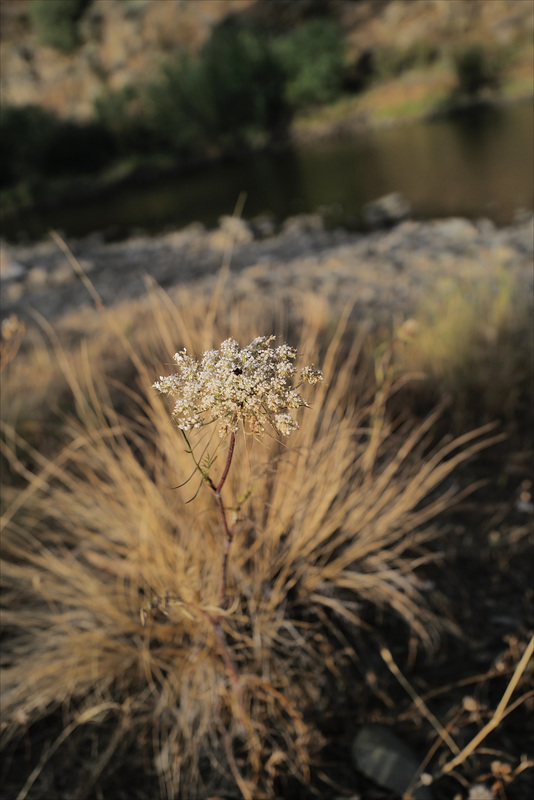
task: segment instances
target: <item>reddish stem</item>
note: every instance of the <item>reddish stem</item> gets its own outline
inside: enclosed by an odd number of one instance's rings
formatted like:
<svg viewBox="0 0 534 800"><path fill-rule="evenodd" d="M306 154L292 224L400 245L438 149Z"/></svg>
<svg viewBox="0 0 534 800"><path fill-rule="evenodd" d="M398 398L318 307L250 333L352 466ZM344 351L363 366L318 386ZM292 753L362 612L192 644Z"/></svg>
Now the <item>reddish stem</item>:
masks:
<svg viewBox="0 0 534 800"><path fill-rule="evenodd" d="M217 486L213 490L221 518L225 535L221 573L221 578L219 594L219 606L223 608L226 598L227 572L228 559L230 549L233 539L233 529L229 528L225 510L220 493L227 477L230 467L234 451L235 443L235 433L231 432L230 439L226 462L221 478Z"/></svg>
<svg viewBox="0 0 534 800"><path fill-rule="evenodd" d="M226 463L220 480L218 485L215 490L218 495L222 489L230 468L231 463L234 450L235 442L235 434L233 431L230 436L230 440L227 457Z"/></svg>
<svg viewBox="0 0 534 800"><path fill-rule="evenodd" d="M207 482L214 494L221 518L223 526L225 537L221 570L221 576L218 607L223 608L226 602L227 569L229 553L233 539L233 530L229 527L225 510L221 496L221 491L228 475L235 447L235 433L231 432L226 463L217 487L211 481ZM239 675L233 662L226 644L221 625L221 613L214 618L205 613L212 626L214 635L228 674L233 684L240 715L244 718L243 698Z"/></svg>
<svg viewBox="0 0 534 800"><path fill-rule="evenodd" d="M200 612L211 625L216 643L229 676L234 688L235 695L240 713L244 719L245 715L243 701L243 695L240 677L238 673L226 644L223 631L220 622L220 614L215 620L205 611L200 608Z"/></svg>
<svg viewBox="0 0 534 800"><path fill-rule="evenodd" d="M228 673L233 685L238 707L242 717L244 717L243 693L240 678L226 645L222 629L219 621L213 621L213 633L219 647L220 652Z"/></svg>

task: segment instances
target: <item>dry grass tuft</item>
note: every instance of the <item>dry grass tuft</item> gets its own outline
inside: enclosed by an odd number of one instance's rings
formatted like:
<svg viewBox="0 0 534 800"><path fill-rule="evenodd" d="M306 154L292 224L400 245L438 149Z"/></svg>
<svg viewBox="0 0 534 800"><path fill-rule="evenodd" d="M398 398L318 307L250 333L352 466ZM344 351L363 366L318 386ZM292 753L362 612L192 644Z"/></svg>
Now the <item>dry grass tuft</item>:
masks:
<svg viewBox="0 0 534 800"><path fill-rule="evenodd" d="M456 490L448 477L461 462L488 444L487 427L433 447L432 433L438 412L419 423L389 421L384 411L388 394L372 382L359 340L343 318L334 330L326 308L308 297L289 323L268 312L227 307L224 292L214 300L182 296L179 306L154 289L130 328L120 310L99 318L99 335L67 353L55 339L54 371L60 370L68 409L62 420L60 438L49 445L49 455L22 437L15 418L3 422L3 455L12 481L4 497L2 591L5 642L2 653L2 733L5 746L60 709L64 731L50 744L18 793L20 800L37 791L43 764L66 746L69 738L99 726L108 733L94 739L90 767L80 771L76 797L87 797L95 786L104 785L128 747L130 764L138 757L145 775L157 776L160 798L207 797L209 792L258 799L275 797L283 784L308 782L312 759L323 743L316 722L325 709L344 660L356 659L358 629L373 622L373 610L398 617L426 648L433 648L445 623L432 608L428 586L419 576L420 568L435 557L427 545L438 533L430 523L453 502ZM211 494L195 484L175 489L191 475L191 462L163 401L150 386L180 346L196 354L231 335L243 343L274 330L295 344L306 359L320 365L326 378L286 447L273 439L263 446L240 439L223 499L237 518L228 578L229 606L221 625L243 689L243 708L239 706L206 616L217 603L223 539ZM14 396L20 375L29 375L27 363L14 361L6 372ZM114 362L121 363L126 386L108 374ZM335 631L342 623L346 646L340 654ZM27 358L44 358L38 349Z"/></svg>
<svg viewBox="0 0 534 800"><path fill-rule="evenodd" d="M509 427L532 419L532 368L534 361L532 318L532 294L528 287L521 287L510 271L503 267L497 273L486 278L467 276L460 282L444 277L437 284L434 291L421 305L409 343L396 348L397 365L404 371L420 372L438 395L450 394L453 403L455 421L464 426L476 420L500 419Z"/></svg>

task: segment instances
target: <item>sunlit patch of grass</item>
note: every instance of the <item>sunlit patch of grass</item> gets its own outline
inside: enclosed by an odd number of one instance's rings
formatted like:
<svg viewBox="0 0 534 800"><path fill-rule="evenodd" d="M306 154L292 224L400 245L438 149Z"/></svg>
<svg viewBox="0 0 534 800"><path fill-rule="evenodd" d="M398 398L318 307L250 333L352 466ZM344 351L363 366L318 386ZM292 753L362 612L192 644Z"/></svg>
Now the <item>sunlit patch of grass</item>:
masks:
<svg viewBox="0 0 534 800"><path fill-rule="evenodd" d="M457 81L451 60L444 56L425 68L417 67L410 68L398 76L383 78L375 81L357 95L343 97L330 104L303 111L296 115L292 125L295 135L303 139L309 134L326 132L327 126L343 126L351 123L370 126L429 116L453 107L458 102ZM511 99L531 95L534 91L534 72L532 68L532 47L528 43L514 53L506 70L498 91L485 98L491 101L507 98Z"/></svg>
<svg viewBox="0 0 534 800"><path fill-rule="evenodd" d="M14 742L56 709L63 708L64 732L49 746L48 757L61 750L68 737L100 721L109 735L95 742L90 766L78 776L83 787L102 786L126 746L146 764L145 773L158 781L160 797L197 797L214 791L251 798L274 797L290 778L304 785L309 779L312 759L322 742L316 719L326 710L344 664L356 658L358 631L380 611L393 615L429 650L447 624L434 609L419 572L433 556L427 544L439 534L432 521L453 502L454 489L438 489L459 464L488 443L483 429L432 447L433 414L420 423L388 420L384 384L376 384L362 356L362 342L343 318L327 338L331 320L321 302L305 297L292 326L267 308L229 307L223 292L213 299L184 296L177 305L158 291L138 310L135 328L127 337L128 315L120 310L99 316L102 339L83 341L68 353L48 330L54 345L54 376L58 367L71 396L51 455L24 440L11 418L4 421L2 455L22 484L10 490L3 512L2 598L5 640L2 652L2 728L4 745ZM228 608L220 622L244 692L239 705L206 616L217 603L222 539L212 496L192 481L176 490L191 475L191 462L165 405L150 384L167 371L172 352L184 346L195 355L231 335L242 342L273 331L283 332L307 359L322 367L325 379L287 447L273 439L262 445L239 440L223 502L236 516L235 538L228 573ZM21 791L25 797L46 760L47 752ZM342 625L345 639L341 652L335 630ZM20 381L23 361L7 378ZM110 369L120 363L125 374Z"/></svg>
<svg viewBox="0 0 534 800"><path fill-rule="evenodd" d="M407 116L420 115L433 111L448 97L454 84L454 79L448 70L440 62L426 70L417 70L408 72L397 78L383 81L373 86L362 100L361 106L362 110L370 114L377 121L400 118Z"/></svg>
<svg viewBox="0 0 534 800"><path fill-rule="evenodd" d="M447 101L454 86L454 78L451 71L441 61L423 71L419 69L410 70L398 77L385 79L372 85L356 96L343 98L329 105L304 112L295 119L294 126L296 132L304 133L308 127L318 126L322 124L341 124L353 119L367 125L421 116L434 111Z"/></svg>
<svg viewBox="0 0 534 800"><path fill-rule="evenodd" d="M534 48L530 42L517 53L513 63L509 70L505 75L503 82L502 90L505 95L509 97L522 97L534 95Z"/></svg>
<svg viewBox="0 0 534 800"><path fill-rule="evenodd" d="M446 100L447 94L441 89L437 89L433 91L429 91L424 87L418 92L405 93L399 92L399 99L388 103L383 107L379 107L376 111L375 122L392 122L404 119L411 119L421 117L433 112Z"/></svg>
<svg viewBox="0 0 534 800"><path fill-rule="evenodd" d="M532 298L528 290L517 285L509 271L503 267L495 277L466 277L459 282L442 277L430 295L425 298L415 318L416 323L408 340L397 344L396 355L402 369L419 374L437 396L449 395L456 422L464 426L475 420L481 421L499 418L509 426L532 422L532 367L533 363Z"/></svg>

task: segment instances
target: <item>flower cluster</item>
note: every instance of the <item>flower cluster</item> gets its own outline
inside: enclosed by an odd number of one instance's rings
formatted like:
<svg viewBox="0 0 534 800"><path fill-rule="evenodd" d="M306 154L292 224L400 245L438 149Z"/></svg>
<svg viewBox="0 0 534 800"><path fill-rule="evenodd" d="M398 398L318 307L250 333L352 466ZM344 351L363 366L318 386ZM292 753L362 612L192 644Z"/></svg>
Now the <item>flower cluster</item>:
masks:
<svg viewBox="0 0 534 800"><path fill-rule="evenodd" d="M220 437L236 431L241 423L253 434L261 434L268 423L284 436L299 427L290 411L309 404L291 384L296 371L293 361L297 352L286 344L274 348L270 346L275 336L256 337L249 345L241 349L235 339L228 339L221 344L220 349L205 352L198 362L184 350L175 354L174 359L179 368L178 374L160 378L153 386L161 392L177 398L172 416L183 431L199 427L207 422L218 420ZM301 370L301 380L313 384L322 381L322 373L309 365Z"/></svg>

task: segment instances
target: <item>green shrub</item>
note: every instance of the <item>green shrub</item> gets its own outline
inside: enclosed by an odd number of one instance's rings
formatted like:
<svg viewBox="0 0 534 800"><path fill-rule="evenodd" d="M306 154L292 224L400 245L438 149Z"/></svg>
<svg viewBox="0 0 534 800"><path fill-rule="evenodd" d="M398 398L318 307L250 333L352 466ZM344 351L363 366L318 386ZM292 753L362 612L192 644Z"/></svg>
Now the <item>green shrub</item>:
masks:
<svg viewBox="0 0 534 800"><path fill-rule="evenodd" d="M286 75L286 84L285 95L289 104L294 107L300 107L331 102L341 93L345 69L345 46L342 33L338 25L331 21L315 19L303 24L292 32L276 38L273 46Z"/></svg>
<svg viewBox="0 0 534 800"><path fill-rule="evenodd" d="M86 8L92 0L33 0L30 6L30 16L42 44L46 45L66 53L70 53L79 45L79 39L77 23Z"/></svg>
<svg viewBox="0 0 534 800"><path fill-rule="evenodd" d="M204 84L204 78L200 62L191 60L187 55L180 55L176 62L165 67L160 78L148 84L146 88L147 106L147 121L156 147L164 151L170 151L179 156L188 156L206 149L209 140L208 131L212 125L212 114L210 108L207 88Z"/></svg>
<svg viewBox="0 0 534 800"><path fill-rule="evenodd" d="M439 54L437 48L425 42L415 42L411 46L402 48L393 46L378 46L372 50L372 72L377 79L385 79L397 76L408 70L426 66L435 61Z"/></svg>
<svg viewBox="0 0 534 800"><path fill-rule="evenodd" d="M214 145L224 149L241 147L253 143L258 137L274 135L283 123L285 116L285 104L283 99L284 75L266 39L251 32L231 27L217 29L196 61L184 56L164 70L163 78L148 87L148 97L151 108L150 118L155 137L162 145L182 154L199 151Z"/></svg>
<svg viewBox="0 0 534 800"><path fill-rule="evenodd" d="M114 139L118 154L126 156L134 154L151 152L154 143L148 117L146 90L132 85L126 85L120 89L103 94L95 100L94 105L96 118L110 133Z"/></svg>
<svg viewBox="0 0 534 800"><path fill-rule="evenodd" d="M285 108L283 98L285 76L266 38L250 31L233 28L221 28L216 31L202 51L202 66L204 73L204 84L209 90L209 98L218 134L231 141L235 130L239 133L238 139L259 133L272 131L276 129L284 115Z"/></svg>
<svg viewBox="0 0 534 800"><path fill-rule="evenodd" d="M472 44L454 52L453 57L454 65L460 91L470 96L474 96L484 89L498 89L502 82L506 68L506 57L503 49L489 48L482 44Z"/></svg>

